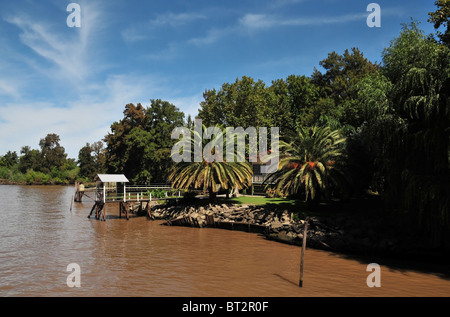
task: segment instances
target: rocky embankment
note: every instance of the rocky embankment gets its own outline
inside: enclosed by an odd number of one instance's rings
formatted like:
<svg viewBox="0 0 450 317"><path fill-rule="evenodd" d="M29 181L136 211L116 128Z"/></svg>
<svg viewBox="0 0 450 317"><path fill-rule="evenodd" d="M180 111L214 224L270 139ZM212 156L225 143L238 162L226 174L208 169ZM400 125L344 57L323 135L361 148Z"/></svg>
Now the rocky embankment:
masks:
<svg viewBox="0 0 450 317"><path fill-rule="evenodd" d="M431 252L421 240L413 236L399 234L398 224L386 225L386 222L381 222L381 217L376 215L369 216L365 213L338 213L321 217L309 217L308 219L295 219L294 214L287 210L280 209L274 206L237 205L229 204L222 204L214 205L210 204L205 206L167 206L163 205L152 207L151 213L154 220L165 220L165 225L180 225L200 227L214 227L253 232L258 232L269 239L291 244L301 245L304 231L305 220L308 222L307 233L307 243L308 247L338 252L367 255L418 255Z"/></svg>

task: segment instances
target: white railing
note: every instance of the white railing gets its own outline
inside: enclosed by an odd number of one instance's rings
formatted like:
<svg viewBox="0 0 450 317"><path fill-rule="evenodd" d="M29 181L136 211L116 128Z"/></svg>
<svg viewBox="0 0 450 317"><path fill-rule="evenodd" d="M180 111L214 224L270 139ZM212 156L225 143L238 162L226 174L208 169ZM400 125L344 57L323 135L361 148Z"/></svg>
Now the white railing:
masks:
<svg viewBox="0 0 450 317"><path fill-rule="evenodd" d="M181 197L182 195L181 191L172 188L171 185L165 184L153 184L151 185L135 185L127 186L119 188L116 186L102 187L97 189L93 188L95 195L95 199L98 201L103 201L107 202L116 201L137 201L157 199L161 199L160 197L152 197L152 191L157 190L177 191L176 196L171 195L170 197L165 192L165 196L163 199L167 199L173 197Z"/></svg>

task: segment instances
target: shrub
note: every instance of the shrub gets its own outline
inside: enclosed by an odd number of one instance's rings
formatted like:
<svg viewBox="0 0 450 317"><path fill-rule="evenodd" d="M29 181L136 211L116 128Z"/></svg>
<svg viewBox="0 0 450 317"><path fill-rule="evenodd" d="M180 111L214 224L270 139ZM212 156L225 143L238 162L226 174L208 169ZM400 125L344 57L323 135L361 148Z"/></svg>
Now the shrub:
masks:
<svg viewBox="0 0 450 317"><path fill-rule="evenodd" d="M274 188L270 188L266 190L266 192L265 196L269 198L286 198L287 196L288 195L284 195L279 191L278 191Z"/></svg>
<svg viewBox="0 0 450 317"><path fill-rule="evenodd" d="M25 177L24 177L27 184L49 184L51 181L51 176L47 174L41 172L37 172L33 170L29 170L25 175Z"/></svg>

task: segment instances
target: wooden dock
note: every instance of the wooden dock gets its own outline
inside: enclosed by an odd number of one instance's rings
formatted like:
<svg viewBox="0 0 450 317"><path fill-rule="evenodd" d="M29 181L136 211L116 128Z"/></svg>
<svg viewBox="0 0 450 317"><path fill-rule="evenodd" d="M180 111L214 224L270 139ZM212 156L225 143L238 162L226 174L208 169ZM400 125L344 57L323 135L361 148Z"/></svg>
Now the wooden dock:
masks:
<svg viewBox="0 0 450 317"><path fill-rule="evenodd" d="M172 190L171 185L165 184L141 185L126 186L128 179L122 174L98 174L95 180L97 186L89 188L85 188L83 184L77 182L75 185L75 194L73 200L76 202L82 202L83 198L87 198L93 201L94 204L88 216L89 219L95 211L95 215L96 219L106 221L106 214L107 206L113 203L119 203L119 219L123 213L127 220L130 218L130 214L145 215L151 219L151 213L152 191L157 190ZM138 205L137 211L133 210L136 205ZM172 199L166 195L165 200ZM182 195L179 191L178 196Z"/></svg>

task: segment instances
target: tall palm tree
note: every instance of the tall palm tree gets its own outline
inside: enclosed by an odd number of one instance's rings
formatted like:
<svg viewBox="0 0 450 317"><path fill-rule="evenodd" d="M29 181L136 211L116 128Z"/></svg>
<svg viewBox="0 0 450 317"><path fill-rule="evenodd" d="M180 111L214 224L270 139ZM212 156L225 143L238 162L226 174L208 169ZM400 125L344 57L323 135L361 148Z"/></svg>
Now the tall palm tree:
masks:
<svg viewBox="0 0 450 317"><path fill-rule="evenodd" d="M209 162L202 154L202 160L197 162L181 162L176 165L174 171L170 174L169 178L173 183L173 187L181 189L202 189L209 192L210 201L216 200L217 193L221 188L226 190L233 189L242 189L250 186L253 173L251 165L247 162L237 162L236 156L234 162L220 161L214 160ZM215 147L218 142L224 142L226 138L215 136L212 140L206 140L193 129L190 134L195 136L191 140L191 149L195 148L195 142L200 142L204 150L206 141L209 141L214 154L220 154ZM226 157L225 152L226 146L222 143L222 158ZM203 124L203 134L206 134L206 128ZM191 152L191 159L194 154ZM217 126L221 131L223 130Z"/></svg>
<svg viewBox="0 0 450 317"><path fill-rule="evenodd" d="M266 181L268 187L271 183L275 183L276 190L284 194L296 194L304 190L306 201L318 201L321 196L328 196L331 184L337 185L341 183L343 179L339 169L339 164L338 160L343 156L343 145L346 140L340 133L339 130L332 130L328 127L315 126L310 128L300 128L296 137L289 143L281 141L279 146L281 155L277 171L268 177Z"/></svg>

